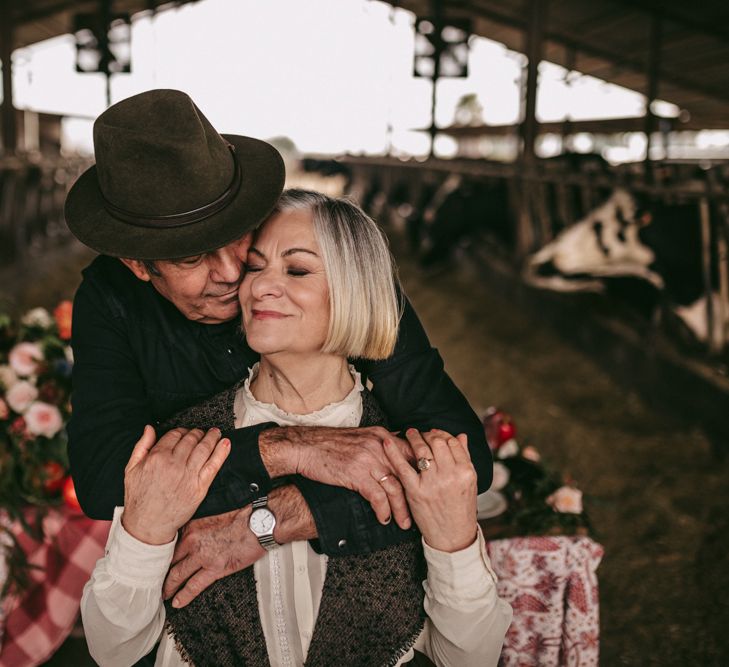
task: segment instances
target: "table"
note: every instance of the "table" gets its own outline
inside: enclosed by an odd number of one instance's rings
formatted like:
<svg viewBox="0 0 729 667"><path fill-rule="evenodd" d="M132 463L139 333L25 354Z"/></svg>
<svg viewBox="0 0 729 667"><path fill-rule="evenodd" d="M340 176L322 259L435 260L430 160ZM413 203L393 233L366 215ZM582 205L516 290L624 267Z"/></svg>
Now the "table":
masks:
<svg viewBox="0 0 729 667"><path fill-rule="evenodd" d="M596 570L604 553L602 547L586 536L545 536L541 537L516 537L489 540L488 549L493 567L499 578L498 593L511 604L514 611L514 619L508 631L499 664L505 667L539 666L597 667L599 648L599 609ZM38 543L17 527L15 533L31 562L45 569L34 572L32 588L20 599L6 600L0 611L0 667L33 667L48 660L70 633L78 614L82 590L105 546L110 522L93 521L69 509L51 509L44 520L45 539ZM5 634L2 638L3 615ZM0 582L5 578L0 570Z"/></svg>
<svg viewBox="0 0 729 667"><path fill-rule="evenodd" d="M499 664L506 667L540 666L598 667L599 661L599 606L596 570L603 555L603 548L587 536L546 536L542 537L518 537L488 541L488 551L494 570L499 578L498 589L500 596L510 603L514 611L514 618L507 633Z"/></svg>
<svg viewBox="0 0 729 667"><path fill-rule="evenodd" d="M77 512L64 507L51 509L43 520L44 538L41 542L35 541L18 526L13 526L13 531L27 555L30 562L44 569L33 571L31 588L21 597L4 600L0 613L0 667L32 667L47 661L69 635L78 615L82 590L97 560L102 556L111 522L90 520ZM1 629L4 623L4 637ZM5 579L0 571L0 579Z"/></svg>

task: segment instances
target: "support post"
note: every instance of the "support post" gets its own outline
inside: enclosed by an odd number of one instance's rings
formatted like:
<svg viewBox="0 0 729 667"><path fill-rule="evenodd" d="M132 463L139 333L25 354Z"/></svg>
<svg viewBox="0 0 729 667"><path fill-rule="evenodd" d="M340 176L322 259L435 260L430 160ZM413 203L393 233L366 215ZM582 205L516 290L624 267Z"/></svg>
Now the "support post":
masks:
<svg viewBox="0 0 729 667"><path fill-rule="evenodd" d="M1 109L0 121L2 126L2 142L5 155L14 153L17 147L17 121L13 102L12 79L12 60L14 25L14 18L13 14L14 0L0 0L0 60L2 64L3 94L3 101Z"/></svg>
<svg viewBox="0 0 729 667"><path fill-rule="evenodd" d="M434 157L434 143L437 132L436 117L437 91L437 86L440 76L440 63L443 50L443 45L441 32L443 28L443 21L441 0L431 0L431 7L435 33L435 39L433 40L434 52L434 68L432 80L431 115L431 122L429 130L430 140L430 158Z"/></svg>
<svg viewBox="0 0 729 667"><path fill-rule="evenodd" d="M527 79L524 94L524 117L520 126L522 145L519 159L521 176L519 216L517 223L516 244L517 255L520 260L533 250L535 234L535 226L533 222L536 180L536 166L535 145L538 129L536 118L536 103L538 79L538 69L542 54L542 46L548 7L548 0L529 0L529 19L526 33Z"/></svg>
<svg viewBox="0 0 729 667"><path fill-rule="evenodd" d="M548 0L530 0L529 21L526 36L526 47L525 51L528 58L526 89L525 93L524 118L521 125L521 134L523 142L522 155L525 162L533 162L535 155L534 147L538 129L536 118L536 102L538 82L538 69L542 56L543 38L547 13Z"/></svg>
<svg viewBox="0 0 729 667"><path fill-rule="evenodd" d="M646 104L644 129L646 137L645 172L648 177L650 172L650 152L652 136L656 129L656 118L651 108L652 103L658 98L661 61L662 29L662 17L657 12L650 15L649 45L648 62L646 77L647 81L646 90Z"/></svg>

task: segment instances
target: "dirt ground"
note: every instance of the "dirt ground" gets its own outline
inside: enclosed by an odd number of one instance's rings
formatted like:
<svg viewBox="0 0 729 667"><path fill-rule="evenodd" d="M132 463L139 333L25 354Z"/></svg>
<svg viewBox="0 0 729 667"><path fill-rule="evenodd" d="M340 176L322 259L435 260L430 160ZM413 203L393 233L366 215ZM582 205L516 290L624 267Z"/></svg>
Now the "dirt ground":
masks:
<svg viewBox="0 0 729 667"><path fill-rule="evenodd" d="M406 289L433 342L445 358L448 371L478 411L494 403L513 413L521 441L536 445L551 466L570 472L584 492L598 539L605 547L605 556L598 571L601 599L601 665L729 665L729 604L729 574L726 554L729 550L729 462L716 460L703 433L689 429L667 414L654 412L641 398L613 382L597 365L565 343L533 317L528 317L491 290L475 266L464 261L435 276L421 274L407 257L400 256L401 275ZM71 296L79 279L78 270L90 256L75 244L31 262L24 270L0 266L0 309L19 310L32 305L53 306L59 298ZM70 639L48 665L91 665L80 639Z"/></svg>

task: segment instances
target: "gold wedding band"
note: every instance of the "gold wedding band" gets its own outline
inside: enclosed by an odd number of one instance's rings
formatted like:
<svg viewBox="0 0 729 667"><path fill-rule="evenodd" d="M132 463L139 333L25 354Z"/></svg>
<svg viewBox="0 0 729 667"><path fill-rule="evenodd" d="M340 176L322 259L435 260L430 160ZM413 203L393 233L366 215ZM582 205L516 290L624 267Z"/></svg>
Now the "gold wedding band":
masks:
<svg viewBox="0 0 729 667"><path fill-rule="evenodd" d="M377 480L380 483L382 483L389 478L390 478L391 475L390 474L386 474L381 477L381 478Z"/></svg>
<svg viewBox="0 0 729 667"><path fill-rule="evenodd" d="M420 471L424 471L430 469L432 459L423 457L417 459L417 467Z"/></svg>

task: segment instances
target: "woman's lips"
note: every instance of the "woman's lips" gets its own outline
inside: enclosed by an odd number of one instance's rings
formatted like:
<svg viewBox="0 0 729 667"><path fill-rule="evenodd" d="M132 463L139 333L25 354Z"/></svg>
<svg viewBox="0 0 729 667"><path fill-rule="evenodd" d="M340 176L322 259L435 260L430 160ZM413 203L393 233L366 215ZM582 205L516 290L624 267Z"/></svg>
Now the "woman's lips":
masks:
<svg viewBox="0 0 729 667"><path fill-rule="evenodd" d="M263 320L268 319L281 319L286 317L286 315L277 311L263 310L255 310L251 310L253 319Z"/></svg>

